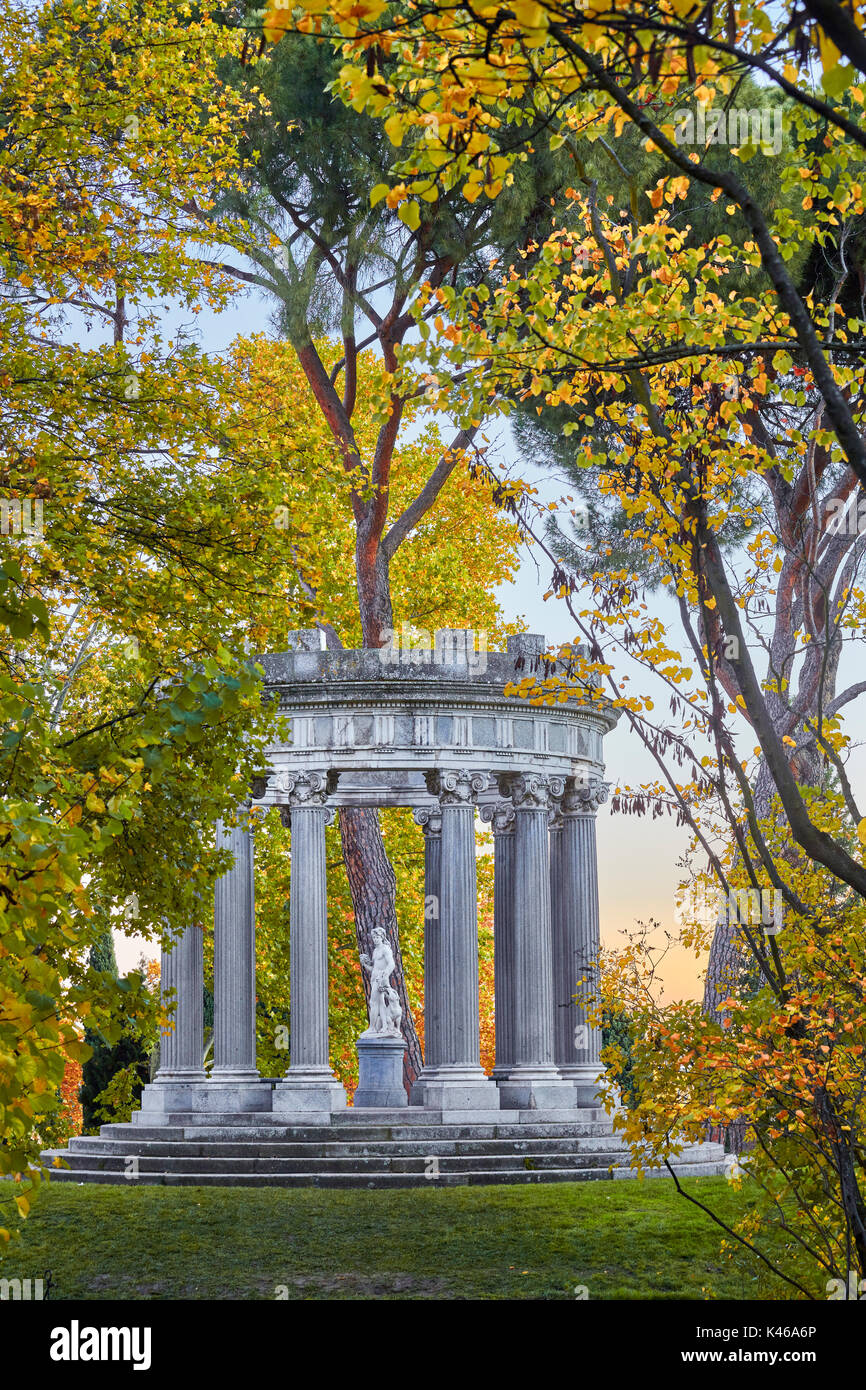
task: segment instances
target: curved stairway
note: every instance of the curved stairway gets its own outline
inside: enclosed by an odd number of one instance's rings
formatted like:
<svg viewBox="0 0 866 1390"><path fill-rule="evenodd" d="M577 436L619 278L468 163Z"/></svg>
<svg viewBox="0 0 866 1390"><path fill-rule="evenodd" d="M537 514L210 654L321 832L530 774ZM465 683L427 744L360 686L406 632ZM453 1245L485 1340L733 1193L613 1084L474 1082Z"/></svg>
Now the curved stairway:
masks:
<svg viewBox="0 0 866 1390"><path fill-rule="evenodd" d="M280 1122L271 1114L176 1113L166 1116L167 1124L140 1123L103 1125L99 1136L73 1138L66 1149L48 1150L43 1156L54 1181L200 1186L363 1187L409 1187L606 1180L638 1176L604 1109L571 1110L567 1119L544 1118L540 1112L498 1112L470 1122L423 1111L366 1109L333 1114L330 1124ZM720 1144L705 1143L687 1146L674 1165L678 1176L713 1176L723 1172L724 1155ZM664 1170L647 1170L646 1176L669 1176Z"/></svg>

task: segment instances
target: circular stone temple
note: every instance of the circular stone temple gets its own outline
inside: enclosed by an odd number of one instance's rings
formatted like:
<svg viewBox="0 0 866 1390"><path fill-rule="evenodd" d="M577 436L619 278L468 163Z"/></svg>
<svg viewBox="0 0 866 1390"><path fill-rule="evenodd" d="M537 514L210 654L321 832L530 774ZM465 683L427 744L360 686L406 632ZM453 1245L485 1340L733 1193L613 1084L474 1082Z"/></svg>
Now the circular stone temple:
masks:
<svg viewBox="0 0 866 1390"><path fill-rule="evenodd" d="M186 1008L200 996L200 936L188 932L163 961L178 998L175 1033L164 1048L162 1066L143 1100L142 1111L240 1107L310 1115L344 1107L345 1095L329 1066L325 827L338 807L408 807L423 828L425 843L425 1064L410 1097L411 1104L446 1111L565 1109L597 1103L599 1038L574 997L597 955L599 937L594 813L604 798L602 739L617 720L611 709L572 698L554 705L533 705L505 688L542 669L546 640L537 634L509 637L507 653L478 651L472 630L440 630L425 648L391 643L380 649L323 651L318 631L292 633L288 652L262 657L267 689L289 720L291 741L268 748L268 769L252 786L254 806L279 806L291 833L290 960L292 1009L289 1068L276 1083L260 1081L255 1068L253 850L248 830L227 832L236 863L217 887L214 947L214 1068L208 1082L201 1073L198 1021L187 1027ZM480 1068L475 811L493 827L495 861L494 915L496 1067L491 1078Z"/></svg>
<svg viewBox="0 0 866 1390"><path fill-rule="evenodd" d="M292 633L286 652L261 656L267 694L288 718L289 738L268 748L266 765L250 790L252 807L278 806L291 835L290 932L291 1011L288 1068L279 1079L263 1079L256 1068L254 838L245 825L217 828L218 843L232 850L234 865L216 884L214 935L214 1063L207 1077L202 1060L202 932L190 926L162 956L162 989L176 992L174 1028L163 1040L160 1067L130 1125L103 1126L102 1138L72 1140L64 1158L97 1171L111 1160L83 1156L88 1144L138 1153L130 1135L189 1138L254 1136L250 1124L278 1127L254 1132L311 1140L376 1122L439 1125L444 1137L479 1124L478 1137L496 1139L546 1123L571 1146L601 1144L591 1176L608 1176L625 1157L601 1106L600 1036L586 1012L599 945L595 817L606 796L602 744L618 715L573 683L565 700L538 705L505 690L527 677L566 673L545 659L546 639L531 633L507 638L507 652L487 652L473 631L447 629L416 645L395 633L382 649L322 651L319 631ZM325 829L339 807L410 807L425 836L425 1058L409 1097L401 1084L403 1044L397 1027L377 1038L372 1025L359 1041L360 1079L352 1108L329 1062ZM480 1064L475 814L491 826L494 844L495 1065L489 1077ZM718 1171L723 1153L717 1145L699 1145L686 1171ZM404 1170L422 1161L416 1144ZM316 1170L310 1181L330 1181Z"/></svg>

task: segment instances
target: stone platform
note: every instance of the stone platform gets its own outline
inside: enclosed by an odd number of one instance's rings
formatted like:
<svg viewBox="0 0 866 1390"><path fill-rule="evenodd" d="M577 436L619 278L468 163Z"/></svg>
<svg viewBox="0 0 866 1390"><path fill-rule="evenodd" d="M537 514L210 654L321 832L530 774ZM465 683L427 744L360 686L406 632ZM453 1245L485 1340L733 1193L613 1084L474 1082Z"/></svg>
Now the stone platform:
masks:
<svg viewBox="0 0 866 1390"><path fill-rule="evenodd" d="M167 1115L164 1123L150 1124L138 1112L138 1123L103 1125L99 1136L73 1138L66 1149L50 1150L43 1155L54 1181L149 1185L380 1188L614 1180L638 1176L620 1140L613 1134L611 1117L602 1109L558 1111L438 1112L433 1110L365 1108L334 1113L329 1122L303 1123L266 1114L179 1112ZM721 1175L725 1161L721 1145L705 1143L687 1146L674 1165L679 1177ZM647 1176L669 1176L666 1169L647 1170ZM69 1167L50 1168L56 1156Z"/></svg>

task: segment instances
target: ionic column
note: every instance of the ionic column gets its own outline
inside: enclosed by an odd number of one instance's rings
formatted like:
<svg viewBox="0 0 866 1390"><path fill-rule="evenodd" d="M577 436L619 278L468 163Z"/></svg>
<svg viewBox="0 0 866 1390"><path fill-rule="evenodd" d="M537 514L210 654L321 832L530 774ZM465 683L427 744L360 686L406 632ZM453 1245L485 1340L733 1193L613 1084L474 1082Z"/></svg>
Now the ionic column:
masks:
<svg viewBox="0 0 866 1390"><path fill-rule="evenodd" d="M515 816L513 909L514 913L514 980L515 1018L513 1063L506 1076L498 1080L503 1108L522 1109L569 1108L575 1103L573 1086L561 1078L554 1063L552 936L548 816L552 797L563 793L562 779L520 774L502 774L499 779L500 791L511 798Z"/></svg>
<svg viewBox="0 0 866 1390"><path fill-rule="evenodd" d="M508 802L500 801L494 805L482 808L481 818L490 822L494 838L494 980L495 1002L495 1064L492 1075L495 1080L506 1077L514 1061L515 1000L514 995L515 959L513 898L514 892L514 809Z"/></svg>
<svg viewBox="0 0 866 1390"><path fill-rule="evenodd" d="M439 895L439 946L437 978L431 982L435 993L427 1006L436 1016L435 1041L436 1061L426 1065L412 1089L411 1104L447 1111L499 1108L495 1085L487 1079L480 1065L477 906L474 821L474 798L486 785L486 776L465 771L435 772L426 774L428 790L438 798L441 815L441 861Z"/></svg>
<svg viewBox="0 0 866 1390"><path fill-rule="evenodd" d="M578 1106L597 1106L597 1089L605 1074L600 1062L601 1030L587 1019L587 1003L595 993L600 940L596 845L596 815L599 806L608 798L605 783L569 780L561 804L563 824L559 870L561 911L555 924L554 957L556 1004L555 1060L561 1074L575 1084Z"/></svg>
<svg viewBox="0 0 866 1390"><path fill-rule="evenodd" d="M203 942L201 924L191 923L181 932L172 933L174 940L173 948L161 951L161 993L164 1003L169 1004L168 995L171 990L176 991L172 1031L161 1034L160 1065L154 1080L155 1084L204 1081L203 1054L204 1031L203 1026Z"/></svg>
<svg viewBox="0 0 866 1390"><path fill-rule="evenodd" d="M256 1067L254 852L252 831L243 823L228 828L217 822L216 847L231 851L234 861L230 869L217 880L215 887L214 948L214 1064L211 1081L220 1084L256 1084L261 1080Z"/></svg>
<svg viewBox="0 0 866 1390"><path fill-rule="evenodd" d="M436 1003L441 997L441 940L440 921L442 818L439 809L419 808L413 811L413 819L423 828L425 851L424 965L425 1006L424 1011L424 1059L427 1066L436 1065L442 1052L438 1041L439 1019Z"/></svg>
<svg viewBox="0 0 866 1390"><path fill-rule="evenodd" d="M554 803L548 815L550 885L551 899L551 935L553 978L553 1010L554 1060L557 1060L557 1040L561 1034L563 1025L561 1001L559 986L559 953L562 937L562 917L564 909L562 870L563 822L559 803Z"/></svg>
<svg viewBox="0 0 866 1390"><path fill-rule="evenodd" d="M290 1064L282 1080L274 1087L273 1111L320 1113L345 1108L345 1092L331 1069L329 1061L327 899L325 845L325 829L335 814L326 801L336 785L336 773L283 773L278 786L283 794L283 819L291 824L290 932Z"/></svg>

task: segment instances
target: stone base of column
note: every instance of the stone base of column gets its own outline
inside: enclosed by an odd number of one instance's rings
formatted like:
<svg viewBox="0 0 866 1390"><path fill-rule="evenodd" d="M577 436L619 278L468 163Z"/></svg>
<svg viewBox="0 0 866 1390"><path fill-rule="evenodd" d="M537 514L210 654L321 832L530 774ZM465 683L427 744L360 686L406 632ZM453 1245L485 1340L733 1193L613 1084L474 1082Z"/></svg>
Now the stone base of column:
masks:
<svg viewBox="0 0 866 1390"><path fill-rule="evenodd" d="M257 1068L238 1068L213 1066L209 1078L210 1084L217 1084L254 1085L262 1081L261 1075Z"/></svg>
<svg viewBox="0 0 866 1390"><path fill-rule="evenodd" d="M408 1097L403 1081L403 1071L406 1042L402 1037L360 1037L356 1044L359 1063L359 1082L353 1098L353 1108L380 1107L402 1107L408 1105Z"/></svg>
<svg viewBox="0 0 866 1390"><path fill-rule="evenodd" d="M422 1069L411 1090L410 1105L445 1111L498 1110L500 1105L496 1084L488 1078L480 1066L444 1065Z"/></svg>
<svg viewBox="0 0 866 1390"><path fill-rule="evenodd" d="M257 1071L214 1070L206 1085L203 1108L212 1111L231 1113L236 1112L271 1112L273 1084L263 1080Z"/></svg>
<svg viewBox="0 0 866 1390"><path fill-rule="evenodd" d="M275 1114L296 1116L327 1114L346 1109L346 1095L343 1087L329 1067L290 1067L274 1087L272 1095L272 1109Z"/></svg>
<svg viewBox="0 0 866 1390"><path fill-rule="evenodd" d="M171 1114L214 1112L232 1113L271 1112L272 1083L259 1078L246 1082L208 1079L202 1072L199 1078L183 1081L173 1079L157 1080L145 1086L139 1103L141 1109L133 1116L134 1122L147 1124L165 1122L163 1118Z"/></svg>
<svg viewBox="0 0 866 1390"><path fill-rule="evenodd" d="M543 1066L515 1065L509 1071L507 1077L497 1080L501 1107L505 1109L525 1110L548 1109L570 1109L578 1105L574 1084L569 1080L564 1080L556 1068Z"/></svg>
<svg viewBox="0 0 866 1390"><path fill-rule="evenodd" d="M607 1079L605 1068L597 1063L583 1064L569 1063L558 1066L559 1074L574 1086L576 1094L576 1104L580 1107L597 1107L601 1105L603 1096L611 1090L611 1084Z"/></svg>
<svg viewBox="0 0 866 1390"><path fill-rule="evenodd" d="M173 1073L159 1076L144 1086L139 1102L140 1109L132 1114L133 1123L153 1124L166 1123L168 1114L191 1112L196 1108L194 1101L195 1095L207 1084L206 1073L202 1071Z"/></svg>

